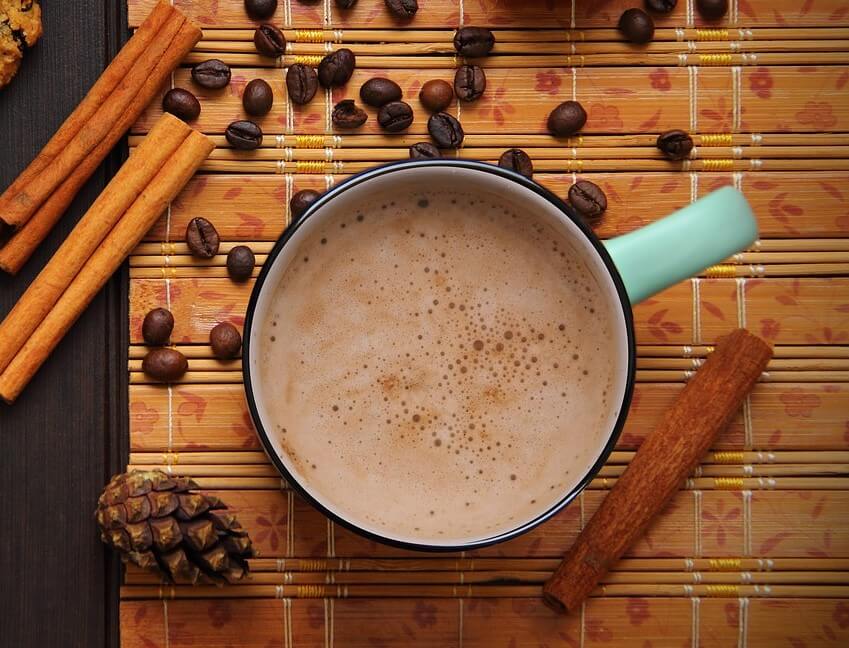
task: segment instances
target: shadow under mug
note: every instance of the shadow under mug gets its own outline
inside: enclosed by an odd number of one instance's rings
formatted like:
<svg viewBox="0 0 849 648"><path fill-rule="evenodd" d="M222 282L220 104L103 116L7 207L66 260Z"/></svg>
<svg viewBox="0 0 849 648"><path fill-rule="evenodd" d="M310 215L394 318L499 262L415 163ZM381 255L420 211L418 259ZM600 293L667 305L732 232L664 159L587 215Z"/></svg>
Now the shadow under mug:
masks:
<svg viewBox="0 0 849 648"><path fill-rule="evenodd" d="M553 516L575 498L601 469L619 437L630 403L635 377L635 347L632 305L748 247L757 239L757 225L750 207L740 192L730 187L720 189L666 217L633 232L602 242L568 204L541 186L513 172L486 163L452 159L437 159L400 162L374 168L354 176L325 193L306 213L285 230L268 257L254 287L247 311L244 334L243 371L247 402L257 433L270 459L289 485L330 518L343 526L370 539L409 549L440 551L469 550L514 538ZM327 217L362 200L364 192L380 192L412 182L424 188L460 186L463 191L502 195L506 201L532 211L558 228L580 254L602 289L617 319L611 341L622 358L620 375L613 377L609 433L594 463L589 466L581 479L549 505L497 534L454 541L415 537L409 534L393 536L353 519L333 503L332 495L316 493L287 457L278 440L267 431L274 429L263 406L258 333L267 316L270 297L289 263L296 257L299 243Z"/></svg>

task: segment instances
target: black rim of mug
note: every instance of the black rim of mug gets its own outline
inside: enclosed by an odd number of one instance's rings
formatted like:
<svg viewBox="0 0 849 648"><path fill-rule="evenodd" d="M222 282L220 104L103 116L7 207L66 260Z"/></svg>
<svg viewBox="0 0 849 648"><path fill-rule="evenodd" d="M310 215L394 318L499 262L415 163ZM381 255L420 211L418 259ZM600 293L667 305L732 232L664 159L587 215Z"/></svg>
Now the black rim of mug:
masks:
<svg viewBox="0 0 849 648"><path fill-rule="evenodd" d="M284 230L264 263L253 288L247 309L243 335L242 372L248 407L258 436L268 457L289 485L314 507L339 525L370 540L403 549L437 552L466 551L485 547L516 538L551 518L573 501L589 484L606 462L618 439L626 419L634 388L636 351L632 310L622 279L604 245L575 211L550 191L517 173L491 164L470 160L448 159L421 159L394 162L372 168L350 177L324 194ZM342 193L371 179L401 170L431 167L444 167L478 171L495 175L514 182L544 198L574 223L590 242L612 278L620 303L627 336L627 363L625 388L617 419L606 443L597 460L575 486L544 512L515 528L484 539L453 545L437 545L404 541L384 536L356 525L323 505L312 496L308 488L299 482L288 470L276 452L262 423L255 399L250 368L250 350L255 311L265 282L279 255L297 230L316 211Z"/></svg>

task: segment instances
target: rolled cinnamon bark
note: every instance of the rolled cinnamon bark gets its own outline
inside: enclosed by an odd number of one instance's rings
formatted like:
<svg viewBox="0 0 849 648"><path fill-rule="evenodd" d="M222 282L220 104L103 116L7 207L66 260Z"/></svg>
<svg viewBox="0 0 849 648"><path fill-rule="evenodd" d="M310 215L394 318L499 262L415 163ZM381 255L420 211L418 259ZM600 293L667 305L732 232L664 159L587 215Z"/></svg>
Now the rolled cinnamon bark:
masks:
<svg viewBox="0 0 849 648"><path fill-rule="evenodd" d="M0 395L8 404L15 400L71 326L153 224L214 148L213 140L193 130L123 216L82 268L44 319L0 376Z"/></svg>
<svg viewBox="0 0 849 648"><path fill-rule="evenodd" d="M107 135L73 170L69 176L50 196L27 223L10 238L0 250L0 269L12 274L17 273L60 218L78 191L125 132L134 122L160 89L173 70L198 41L201 31L192 23L186 22L180 29L166 52L153 67L143 85L126 110L116 121Z"/></svg>
<svg viewBox="0 0 849 648"><path fill-rule="evenodd" d="M92 205L48 263L22 296L0 325L0 372L2 372L41 322L89 258L122 216L189 135L191 128L179 119L166 113L159 119L150 132Z"/></svg>
<svg viewBox="0 0 849 648"><path fill-rule="evenodd" d="M655 515L660 512L708 450L720 432L726 428L761 375L772 355L772 349L765 341L743 329L739 329L718 340L715 350L684 389L653 432L647 437L627 468L579 536L559 567L543 587L544 601L554 609L565 613L579 610L582 603L609 569L642 534Z"/></svg>
<svg viewBox="0 0 849 648"><path fill-rule="evenodd" d="M0 196L0 214L7 201L23 189L28 181L43 170L68 144L108 98L119 84L127 75L132 66L148 48L154 37L168 20L175 14L175 10L167 0L161 0L104 71L80 103L30 164Z"/></svg>

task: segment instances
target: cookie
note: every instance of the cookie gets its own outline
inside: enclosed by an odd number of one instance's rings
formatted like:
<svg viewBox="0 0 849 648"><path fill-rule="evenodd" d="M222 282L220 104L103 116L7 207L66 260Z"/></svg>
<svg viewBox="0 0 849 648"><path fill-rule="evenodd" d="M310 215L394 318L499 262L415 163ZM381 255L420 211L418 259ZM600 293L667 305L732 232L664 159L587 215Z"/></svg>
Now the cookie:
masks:
<svg viewBox="0 0 849 648"><path fill-rule="evenodd" d="M35 44L42 34L41 13L41 8L36 0L0 0L0 88L9 83L19 68L22 59L27 49Z"/></svg>

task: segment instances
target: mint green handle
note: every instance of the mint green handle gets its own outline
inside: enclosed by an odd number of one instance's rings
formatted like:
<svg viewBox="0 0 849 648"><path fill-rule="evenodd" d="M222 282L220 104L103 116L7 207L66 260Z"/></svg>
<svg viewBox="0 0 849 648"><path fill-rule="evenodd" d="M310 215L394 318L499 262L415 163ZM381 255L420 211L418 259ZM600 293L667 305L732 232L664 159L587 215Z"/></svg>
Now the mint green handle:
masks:
<svg viewBox="0 0 849 648"><path fill-rule="evenodd" d="M656 293L709 267L750 246L758 237L757 224L750 206L741 193L730 187L723 187L669 216L631 233L607 241L606 246L622 278L631 303L636 304Z"/></svg>

